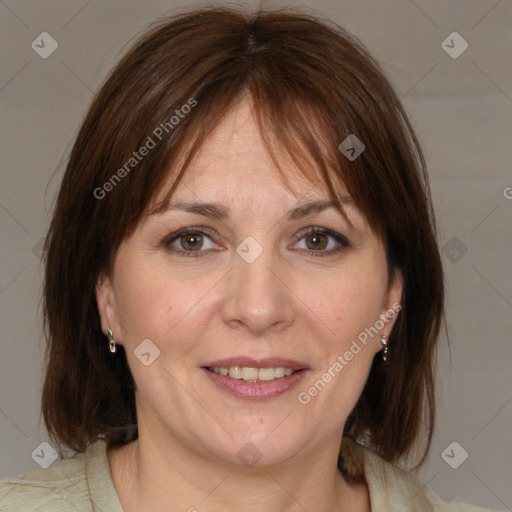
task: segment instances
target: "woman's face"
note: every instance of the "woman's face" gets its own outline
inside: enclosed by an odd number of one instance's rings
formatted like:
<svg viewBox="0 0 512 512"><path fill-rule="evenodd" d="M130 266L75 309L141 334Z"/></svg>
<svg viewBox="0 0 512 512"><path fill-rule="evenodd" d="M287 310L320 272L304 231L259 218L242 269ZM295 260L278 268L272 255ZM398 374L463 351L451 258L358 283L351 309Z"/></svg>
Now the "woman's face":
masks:
<svg viewBox="0 0 512 512"><path fill-rule="evenodd" d="M394 314L402 292L399 280L389 288L385 250L349 199L344 206L348 220L334 207L296 209L313 201L330 201L326 188L303 179L289 166L287 170L293 193L283 185L264 148L247 100L235 107L209 139L177 189L171 202L200 205L187 211L178 207L144 218L133 235L123 241L116 256L113 274L98 281L97 296L104 333L110 326L117 342L125 346L129 365L135 379L139 433L149 432L162 442L176 442L208 459L235 464L277 464L293 458L317 453L319 448L336 452L346 419L362 392L374 356L382 347L379 335L391 333ZM166 194L166 186L157 198L155 204Z"/></svg>

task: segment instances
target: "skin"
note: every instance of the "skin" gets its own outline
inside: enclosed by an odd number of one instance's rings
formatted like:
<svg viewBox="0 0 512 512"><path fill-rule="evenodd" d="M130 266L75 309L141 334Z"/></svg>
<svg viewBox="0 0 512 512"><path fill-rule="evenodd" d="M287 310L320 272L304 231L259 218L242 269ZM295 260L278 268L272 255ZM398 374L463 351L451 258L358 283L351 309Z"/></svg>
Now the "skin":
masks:
<svg viewBox="0 0 512 512"><path fill-rule="evenodd" d="M230 209L230 217L222 221L175 209L143 218L133 235L123 241L117 252L113 273L98 280L96 296L104 333L110 327L118 344L124 345L135 381L139 440L107 452L113 479L124 510L257 511L370 511L367 484L349 486L335 466L344 424L362 391L374 356L381 349L380 336L370 337L367 345L306 405L299 403L297 394L308 390L365 329L374 325L380 316L401 300L402 285L399 274L389 287L385 249L353 204L345 205L350 224L334 206L299 220L288 220L286 213L298 204L315 199L329 200L327 189L319 182L311 184L289 165L286 170L294 191L290 191L281 180L265 149L251 111L250 99L241 100L211 135L172 199L221 203ZM214 385L201 369L208 361L241 355L259 358L277 356L298 360L310 368L299 386L277 398L260 401L239 399ZM248 263L236 253L236 247L248 236L252 236L264 250L254 262ZM146 338L159 348L160 355L147 367L134 356L134 349ZM262 456L254 467L246 467L236 453L251 441ZM168 247L161 241L185 227L204 228L208 234L201 238L179 237ZM310 227L330 229L347 237L350 246L345 247L327 234L318 239L302 233ZM202 256L194 259L173 250L202 251ZM321 257L314 255L341 247L339 252ZM389 337L393 319L380 330ZM156 203L164 196L170 181L155 198Z"/></svg>

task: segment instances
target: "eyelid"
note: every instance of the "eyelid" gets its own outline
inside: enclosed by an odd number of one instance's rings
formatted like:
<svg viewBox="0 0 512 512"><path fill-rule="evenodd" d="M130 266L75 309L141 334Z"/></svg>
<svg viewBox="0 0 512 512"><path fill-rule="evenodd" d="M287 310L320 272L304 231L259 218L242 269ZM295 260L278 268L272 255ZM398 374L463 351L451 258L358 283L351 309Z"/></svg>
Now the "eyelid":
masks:
<svg viewBox="0 0 512 512"><path fill-rule="evenodd" d="M330 256L338 253L343 249L351 246L349 240L342 234L327 228L323 228L315 225L303 228L293 236L294 240L293 245L303 240L306 235L312 235L316 234L328 236L336 240L340 247L326 251L321 249L319 251L303 249L299 251L314 256ZM214 239L215 235L210 234L211 229L202 227L187 227L178 230L163 238L162 244L171 251L178 254L184 254L188 256L194 255L201 256L209 253L213 251L218 251L218 249L212 249L191 251L187 251L180 249L170 249L171 244L182 236L190 233L193 234L198 233L207 237L212 243L217 244Z"/></svg>
<svg viewBox="0 0 512 512"><path fill-rule="evenodd" d="M318 235L323 235L334 239L338 245L336 247L329 250L317 250L303 249L300 251L309 256L315 257L326 257L335 256L343 252L345 248L351 247L351 244L347 238L347 237L342 234L327 228L323 228L316 226L310 226L303 229L293 236L297 239L294 244L303 241L305 236Z"/></svg>
<svg viewBox="0 0 512 512"><path fill-rule="evenodd" d="M348 247L350 243L347 237L344 235L328 228L324 228L316 226L309 226L301 230L294 236L297 240L301 240L305 235L312 234L321 234L335 238L338 242Z"/></svg>
<svg viewBox="0 0 512 512"><path fill-rule="evenodd" d="M214 235L211 234L209 228L199 227L188 227L177 230L169 235L165 236L162 242L164 245L169 246L173 242L182 236L188 234L193 234L198 233L207 237L213 242L218 243L213 240ZM186 252L191 252L190 250Z"/></svg>

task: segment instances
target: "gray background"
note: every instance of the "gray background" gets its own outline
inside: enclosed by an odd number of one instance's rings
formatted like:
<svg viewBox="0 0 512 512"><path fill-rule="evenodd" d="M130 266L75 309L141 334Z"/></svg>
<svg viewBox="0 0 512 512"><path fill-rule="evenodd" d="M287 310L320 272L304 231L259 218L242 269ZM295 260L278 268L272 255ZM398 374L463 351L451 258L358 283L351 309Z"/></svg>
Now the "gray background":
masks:
<svg viewBox="0 0 512 512"><path fill-rule="evenodd" d="M511 270L512 156L512 2L492 0L451 1L397 0L384 2L323 0L313 3L289 3L338 22L359 37L383 65L409 113L427 157L439 223L448 290L447 306L451 350L443 337L439 353L438 402L439 418L430 457L418 476L446 500L457 499L493 509L512 510L512 426L511 346L512 274ZM48 226L52 204L73 139L95 91L132 38L158 17L192 3L166 1L0 0L0 65L1 155L0 229L1 233L0 302L1 335L0 386L0 479L38 467L30 455L47 436L38 420L43 349L41 329L41 292L42 266L38 257L42 238ZM44 60L30 47L33 40L46 30L60 45L50 57ZM470 454L459 468L453 470L440 455L454 440ZM470 44L467 50L454 60L440 45L455 30ZM447 450L452 464L462 458L462 449ZM275 7L280 2L255 2L246 6Z"/></svg>

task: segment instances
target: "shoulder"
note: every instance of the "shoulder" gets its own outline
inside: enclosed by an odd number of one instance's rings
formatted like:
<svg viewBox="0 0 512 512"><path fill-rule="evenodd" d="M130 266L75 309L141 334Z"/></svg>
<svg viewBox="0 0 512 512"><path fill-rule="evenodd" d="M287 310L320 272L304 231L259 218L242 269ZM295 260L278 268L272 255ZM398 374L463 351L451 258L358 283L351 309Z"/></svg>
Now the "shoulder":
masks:
<svg viewBox="0 0 512 512"><path fill-rule="evenodd" d="M69 459L56 461L46 469L34 470L6 480L0 481L0 512L55 512L59 511L74 512L88 512L92 510L90 506L91 502L88 489L86 473L86 458L84 454L77 454Z"/></svg>
<svg viewBox="0 0 512 512"><path fill-rule="evenodd" d="M445 502L424 483L408 472L386 461L374 453L353 441L347 440L347 444L351 446L348 451L346 448L343 452L352 454L352 466L364 468L364 477L368 486L372 506L372 510L400 510L404 512L493 512L461 502Z"/></svg>

